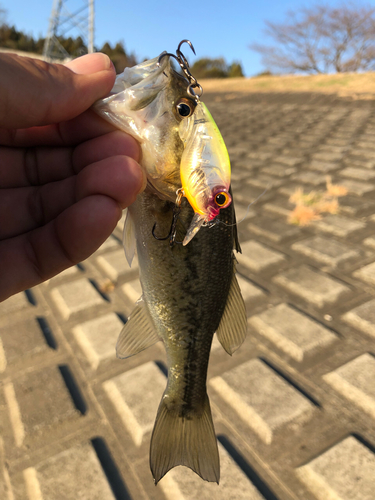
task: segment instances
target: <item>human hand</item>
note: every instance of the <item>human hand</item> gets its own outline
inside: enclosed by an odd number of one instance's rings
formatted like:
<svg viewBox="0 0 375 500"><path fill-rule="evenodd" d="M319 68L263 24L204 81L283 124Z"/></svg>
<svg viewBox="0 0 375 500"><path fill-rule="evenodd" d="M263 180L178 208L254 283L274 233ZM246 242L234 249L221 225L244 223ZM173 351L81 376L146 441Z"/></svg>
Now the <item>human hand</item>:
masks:
<svg viewBox="0 0 375 500"><path fill-rule="evenodd" d="M40 283L91 255L112 232L121 216L122 209L130 205L145 186L145 177L138 164L140 148L133 138L106 123L88 108L98 99L109 93L115 80L115 71L107 56L100 54L91 54L70 62L67 67L8 54L0 54L0 301L15 293Z"/></svg>

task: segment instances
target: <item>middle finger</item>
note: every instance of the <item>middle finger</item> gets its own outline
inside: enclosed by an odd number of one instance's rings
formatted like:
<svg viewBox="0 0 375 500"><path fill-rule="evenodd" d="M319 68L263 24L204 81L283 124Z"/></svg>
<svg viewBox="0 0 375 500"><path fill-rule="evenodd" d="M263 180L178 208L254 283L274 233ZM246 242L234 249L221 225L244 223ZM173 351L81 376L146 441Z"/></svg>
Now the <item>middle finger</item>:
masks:
<svg viewBox="0 0 375 500"><path fill-rule="evenodd" d="M120 131L114 131L105 135L87 141L75 147L53 147L19 148L0 147L0 188L12 188L43 185L47 183L63 180L77 173L89 164L100 161L111 156L123 155L128 156L138 161L140 154L139 145L132 137Z"/></svg>
<svg viewBox="0 0 375 500"><path fill-rule="evenodd" d="M105 195L113 199L123 208L134 202L136 196L144 186L144 179L139 166L133 159L126 156L114 156L89 165L77 174L61 181L53 182L41 186L4 189L0 191L0 214L4 214L0 228L0 240L20 235L48 223L70 206L83 198L98 194Z"/></svg>

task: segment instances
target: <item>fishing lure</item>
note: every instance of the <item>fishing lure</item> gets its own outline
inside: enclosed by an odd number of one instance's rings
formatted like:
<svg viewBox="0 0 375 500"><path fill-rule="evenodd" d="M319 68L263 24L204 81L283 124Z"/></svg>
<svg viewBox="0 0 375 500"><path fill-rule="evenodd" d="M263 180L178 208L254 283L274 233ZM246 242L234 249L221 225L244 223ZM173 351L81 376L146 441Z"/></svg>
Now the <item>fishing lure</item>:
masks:
<svg viewBox="0 0 375 500"><path fill-rule="evenodd" d="M176 206L180 204L182 196L186 197L195 213L182 245L188 244L201 227L212 223L218 215L221 209L228 207L232 201L229 191L231 171L229 155L223 139L217 126L206 105L199 100L203 92L202 88L190 71L188 61L180 50L182 43L188 43L195 55L195 51L190 41L184 39L179 45L175 55L165 52L159 57L158 65L165 56L172 57L177 60L189 83L187 89L188 94L196 100L196 107L192 112L189 104L181 102L179 105L186 115L182 120L179 129L179 134L184 146L180 167L181 183L182 187L177 193Z"/></svg>

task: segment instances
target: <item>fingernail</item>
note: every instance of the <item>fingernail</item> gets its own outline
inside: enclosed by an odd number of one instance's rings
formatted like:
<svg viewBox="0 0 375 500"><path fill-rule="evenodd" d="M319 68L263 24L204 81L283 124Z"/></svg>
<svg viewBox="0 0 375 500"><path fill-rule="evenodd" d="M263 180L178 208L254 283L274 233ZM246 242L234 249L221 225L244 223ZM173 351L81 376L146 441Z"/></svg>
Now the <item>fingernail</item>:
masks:
<svg viewBox="0 0 375 500"><path fill-rule="evenodd" d="M64 66L68 67L72 71L77 74L90 74L114 68L112 63L108 56L102 53L93 53L84 55L69 62Z"/></svg>

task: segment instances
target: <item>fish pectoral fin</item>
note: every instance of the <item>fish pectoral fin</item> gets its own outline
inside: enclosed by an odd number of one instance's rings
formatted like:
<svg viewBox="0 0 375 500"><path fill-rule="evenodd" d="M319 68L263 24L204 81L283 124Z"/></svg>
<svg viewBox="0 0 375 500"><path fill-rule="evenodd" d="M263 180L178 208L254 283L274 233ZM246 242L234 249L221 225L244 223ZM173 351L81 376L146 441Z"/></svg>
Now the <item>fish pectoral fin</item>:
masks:
<svg viewBox="0 0 375 500"><path fill-rule="evenodd" d="M183 246L187 245L196 234L199 230L205 221L205 219L201 214L197 213L195 213L193 217L185 237L183 241Z"/></svg>
<svg viewBox="0 0 375 500"><path fill-rule="evenodd" d="M216 334L222 346L228 354L232 355L242 344L246 338L247 328L247 319L245 306L235 274L233 274L232 280L225 309Z"/></svg>
<svg viewBox="0 0 375 500"><path fill-rule="evenodd" d="M141 297L137 302L137 303L128 320L122 329L119 336L116 347L116 353L117 357L123 359L134 355L151 346L160 340L156 332L150 316L147 310L145 303Z"/></svg>
<svg viewBox="0 0 375 500"><path fill-rule="evenodd" d="M123 232L123 244L127 261L130 268L135 254L136 248L136 244L135 227L133 219L130 214L129 210L126 208L126 215Z"/></svg>
<svg viewBox="0 0 375 500"><path fill-rule="evenodd" d="M150 467L156 484L171 469L176 466L181 465L189 467L204 480L219 483L220 473L220 463L216 438L208 396L206 394L203 411L198 415L191 414L187 417L182 416L173 408L168 408L164 397L159 407L151 440L150 457Z"/></svg>

